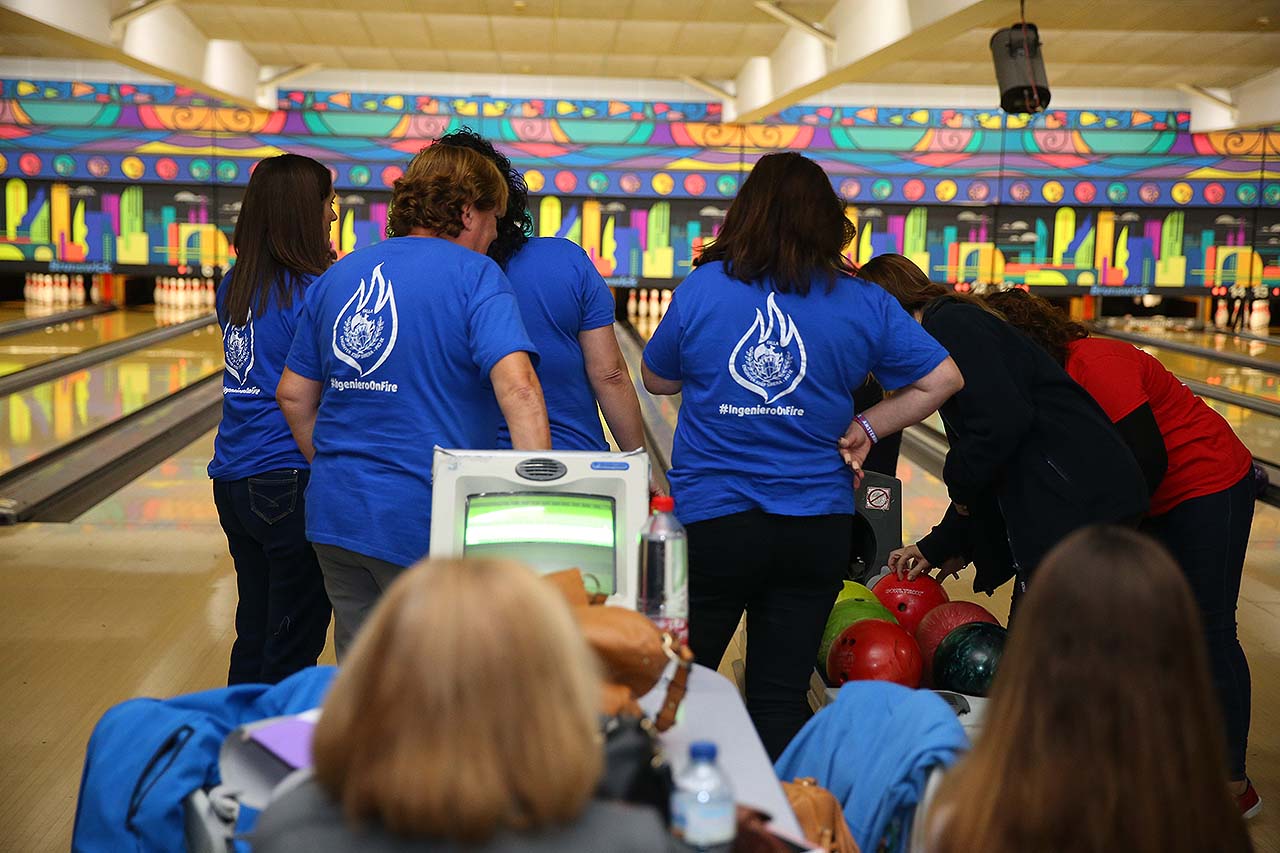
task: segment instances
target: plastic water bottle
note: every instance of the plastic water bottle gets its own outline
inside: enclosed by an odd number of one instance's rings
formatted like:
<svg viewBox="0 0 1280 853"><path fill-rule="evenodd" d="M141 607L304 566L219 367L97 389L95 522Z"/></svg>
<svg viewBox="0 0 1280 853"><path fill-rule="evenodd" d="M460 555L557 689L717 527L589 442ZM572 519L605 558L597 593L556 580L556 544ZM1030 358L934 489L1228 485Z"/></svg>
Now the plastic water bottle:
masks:
<svg viewBox="0 0 1280 853"><path fill-rule="evenodd" d="M651 500L651 515L640 532L640 579L638 599L638 610L654 621L662 629L687 644L688 638L688 606L687 533L674 514L674 498L659 494Z"/></svg>
<svg viewBox="0 0 1280 853"><path fill-rule="evenodd" d="M690 744L690 762L675 779L675 787L671 801L672 832L694 849L703 853L727 853L731 850L736 833L736 809L730 784L716 763L717 747L713 742L701 741Z"/></svg>

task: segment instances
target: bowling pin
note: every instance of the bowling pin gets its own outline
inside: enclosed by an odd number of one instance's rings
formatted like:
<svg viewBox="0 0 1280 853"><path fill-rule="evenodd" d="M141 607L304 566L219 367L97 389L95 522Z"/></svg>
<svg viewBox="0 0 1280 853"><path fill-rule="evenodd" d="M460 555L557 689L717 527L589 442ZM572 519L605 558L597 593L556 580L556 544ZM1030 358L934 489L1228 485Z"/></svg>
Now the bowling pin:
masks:
<svg viewBox="0 0 1280 853"><path fill-rule="evenodd" d="M90 304L98 304L101 297L101 291L99 283L99 276L95 275L91 278L91 283L89 291L89 300Z"/></svg>
<svg viewBox="0 0 1280 853"><path fill-rule="evenodd" d="M1250 329L1257 331L1269 330L1271 318L1270 314L1269 301L1265 299L1258 299L1253 301L1250 319Z"/></svg>
<svg viewBox="0 0 1280 853"><path fill-rule="evenodd" d="M664 317L668 310L671 302L672 294L671 290L664 290L662 294L659 311L659 318Z"/></svg>
<svg viewBox="0 0 1280 853"><path fill-rule="evenodd" d="M1219 328L1224 328L1228 325L1230 318L1230 314L1226 299L1219 299L1217 303L1217 308L1214 317L1214 325Z"/></svg>
<svg viewBox="0 0 1280 853"><path fill-rule="evenodd" d="M30 301L32 274L28 273L25 275L23 297L24 301Z"/></svg>
<svg viewBox="0 0 1280 853"><path fill-rule="evenodd" d="M634 288L629 291L627 302L627 313L628 317L635 317L637 314L637 305L638 303L637 292Z"/></svg>

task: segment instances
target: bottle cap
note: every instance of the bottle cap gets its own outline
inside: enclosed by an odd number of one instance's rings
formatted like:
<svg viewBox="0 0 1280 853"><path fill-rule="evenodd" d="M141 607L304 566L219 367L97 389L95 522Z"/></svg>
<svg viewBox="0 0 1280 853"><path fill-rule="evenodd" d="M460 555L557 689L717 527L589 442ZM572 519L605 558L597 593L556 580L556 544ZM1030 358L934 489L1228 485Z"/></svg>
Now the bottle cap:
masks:
<svg viewBox="0 0 1280 853"><path fill-rule="evenodd" d="M706 741L697 741L690 744L690 759L697 761L715 761L717 754L717 747L714 742Z"/></svg>
<svg viewBox="0 0 1280 853"><path fill-rule="evenodd" d="M673 512L675 503L673 497L665 495L656 495L651 500L651 511L662 512Z"/></svg>

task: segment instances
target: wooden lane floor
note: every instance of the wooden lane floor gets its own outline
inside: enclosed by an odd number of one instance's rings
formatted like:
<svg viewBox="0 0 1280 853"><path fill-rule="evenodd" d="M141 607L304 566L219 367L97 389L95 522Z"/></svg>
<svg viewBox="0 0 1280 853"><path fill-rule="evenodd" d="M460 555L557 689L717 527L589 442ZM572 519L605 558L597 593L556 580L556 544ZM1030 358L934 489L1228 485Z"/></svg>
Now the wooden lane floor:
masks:
<svg viewBox="0 0 1280 853"><path fill-rule="evenodd" d="M209 326L0 398L0 473L7 471L160 399L222 369L222 340L216 326Z"/></svg>
<svg viewBox="0 0 1280 853"><path fill-rule="evenodd" d="M153 310L122 310L104 314L100 314L0 338L0 376L5 376L36 365L129 337L156 327L158 318Z"/></svg>
<svg viewBox="0 0 1280 853"><path fill-rule="evenodd" d="M35 853L68 850L85 747L94 722L112 705L134 696L170 696L224 686L236 603L235 576L204 469L213 452L211 432L68 524L29 524L0 529L0 552L6 555L0 577L0 637L7 651L0 662L0 821L5 836L0 849ZM320 662L334 663L330 645Z"/></svg>

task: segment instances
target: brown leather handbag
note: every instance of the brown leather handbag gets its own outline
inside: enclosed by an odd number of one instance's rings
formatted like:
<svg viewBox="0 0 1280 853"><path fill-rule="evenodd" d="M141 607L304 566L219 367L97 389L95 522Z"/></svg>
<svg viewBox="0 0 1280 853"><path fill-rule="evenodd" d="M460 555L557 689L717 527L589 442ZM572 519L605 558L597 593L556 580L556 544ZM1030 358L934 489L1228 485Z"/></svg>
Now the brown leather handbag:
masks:
<svg viewBox="0 0 1280 853"><path fill-rule="evenodd" d="M859 853L859 848L849 829L840 804L828 790L818 785L813 777L800 777L791 782L783 782L782 786L804 834L808 841L828 853Z"/></svg>
<svg viewBox="0 0 1280 853"><path fill-rule="evenodd" d="M647 617L629 609L602 605L603 597L597 596L594 602L587 592L579 569L570 569L545 576L566 598L588 642L601 662L605 683L601 711L611 715L622 713L643 716L635 699L651 691L662 676L668 662L673 660L678 664L668 688L666 698L654 722L657 731L665 731L674 724L676 713L685 694L693 657L687 646L662 631Z"/></svg>

